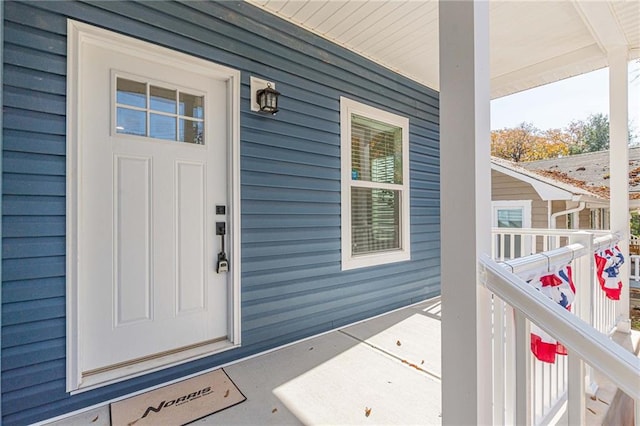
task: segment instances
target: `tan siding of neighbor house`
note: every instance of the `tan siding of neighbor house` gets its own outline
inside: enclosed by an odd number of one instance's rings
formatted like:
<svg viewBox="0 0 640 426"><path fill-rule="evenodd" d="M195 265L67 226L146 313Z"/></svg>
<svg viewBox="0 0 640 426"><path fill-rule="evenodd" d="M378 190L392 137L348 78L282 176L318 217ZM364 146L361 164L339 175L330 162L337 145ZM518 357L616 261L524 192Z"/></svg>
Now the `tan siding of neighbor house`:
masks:
<svg viewBox="0 0 640 426"><path fill-rule="evenodd" d="M586 208L579 212L579 229L591 229L591 220L590 215L592 209ZM575 202L557 201L552 201L552 213L556 213L562 211L575 208L577 206ZM556 229L567 229L567 215L562 215L557 217Z"/></svg>
<svg viewBox="0 0 640 426"><path fill-rule="evenodd" d="M565 201L552 201L552 213L554 214L561 211L567 210L568 208ZM556 222L556 229L567 229L567 215L562 215L557 217Z"/></svg>
<svg viewBox="0 0 640 426"><path fill-rule="evenodd" d="M547 213L547 202L541 199L537 193L531 185L494 170L492 170L492 201L513 200L532 200L532 228L548 228Z"/></svg>
<svg viewBox="0 0 640 426"><path fill-rule="evenodd" d="M591 223L591 209L587 208L586 208L579 212L579 229L591 229L592 227L590 221Z"/></svg>

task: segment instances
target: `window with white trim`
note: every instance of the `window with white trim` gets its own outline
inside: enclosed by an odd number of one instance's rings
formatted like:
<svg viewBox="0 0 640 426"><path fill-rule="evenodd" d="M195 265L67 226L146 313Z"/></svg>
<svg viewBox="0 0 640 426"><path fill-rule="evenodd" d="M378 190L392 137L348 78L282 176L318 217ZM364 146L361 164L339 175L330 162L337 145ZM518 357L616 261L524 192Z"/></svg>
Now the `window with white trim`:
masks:
<svg viewBox="0 0 640 426"><path fill-rule="evenodd" d="M493 211L492 224L493 228L531 228L532 213L532 200L500 200L491 202ZM516 231L509 231L506 229L495 236L495 247L497 259L511 259L523 256L531 253L532 238L526 235L523 236Z"/></svg>
<svg viewBox="0 0 640 426"><path fill-rule="evenodd" d="M409 138L409 119L345 98L341 96L341 206L342 270L396 262L410 259L409 168L408 144Z"/></svg>

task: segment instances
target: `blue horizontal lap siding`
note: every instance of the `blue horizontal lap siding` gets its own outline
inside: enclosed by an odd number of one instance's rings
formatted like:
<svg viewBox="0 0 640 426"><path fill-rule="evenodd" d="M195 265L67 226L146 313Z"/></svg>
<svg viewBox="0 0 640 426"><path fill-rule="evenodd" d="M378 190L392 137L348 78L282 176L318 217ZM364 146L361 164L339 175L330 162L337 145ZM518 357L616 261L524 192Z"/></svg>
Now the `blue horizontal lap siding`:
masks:
<svg viewBox="0 0 640 426"><path fill-rule="evenodd" d="M3 172L2 413L5 424L26 424L85 407L343 325L438 294L440 277L438 103L437 93L243 2L5 2ZM65 391L65 326L66 22L69 17L207 59L241 70L242 332L242 348L71 397ZM412 261L342 272L340 265L340 96L345 96L410 118L411 231ZM281 94L281 113L272 117L249 112L250 75L274 80Z"/></svg>
<svg viewBox="0 0 640 426"><path fill-rule="evenodd" d="M24 371L28 372L29 368L21 368L51 361L60 360L64 360L66 346L66 342L64 338L58 338L56 339L51 339L29 344L24 344L3 349L3 367L8 371Z"/></svg>
<svg viewBox="0 0 640 426"><path fill-rule="evenodd" d="M11 130L5 127L3 137L3 146L5 152L11 152L32 153L56 155L64 156L66 152L66 141L64 135L60 135L37 133L31 131L15 130ZM64 169L61 169L61 175L64 175ZM39 173L39 170L34 171Z"/></svg>
<svg viewBox="0 0 640 426"><path fill-rule="evenodd" d="M4 281L3 286L3 303L27 302L42 299L46 299L58 297L64 297L65 293L65 281L64 277L49 277L37 279L14 281Z"/></svg>

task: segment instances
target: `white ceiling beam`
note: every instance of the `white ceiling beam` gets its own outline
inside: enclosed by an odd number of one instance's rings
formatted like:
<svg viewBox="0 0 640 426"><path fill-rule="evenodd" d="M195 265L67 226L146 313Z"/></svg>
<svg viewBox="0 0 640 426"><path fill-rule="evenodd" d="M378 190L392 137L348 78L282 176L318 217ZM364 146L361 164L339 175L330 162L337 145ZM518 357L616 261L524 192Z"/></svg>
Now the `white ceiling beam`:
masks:
<svg viewBox="0 0 640 426"><path fill-rule="evenodd" d="M628 42L620 25L617 18L614 13L609 2L573 1L574 6L585 25L592 35L604 53L607 53L613 49L624 46L628 46Z"/></svg>

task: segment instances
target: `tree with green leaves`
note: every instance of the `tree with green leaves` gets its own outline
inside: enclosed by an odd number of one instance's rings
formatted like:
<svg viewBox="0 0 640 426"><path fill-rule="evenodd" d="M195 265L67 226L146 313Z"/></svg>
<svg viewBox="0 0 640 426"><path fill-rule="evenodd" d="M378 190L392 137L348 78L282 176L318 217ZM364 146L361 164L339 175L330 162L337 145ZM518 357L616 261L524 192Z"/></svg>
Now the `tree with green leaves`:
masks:
<svg viewBox="0 0 640 426"><path fill-rule="evenodd" d="M640 236L640 215L637 211L631 213L630 226L630 233L633 235Z"/></svg>
<svg viewBox="0 0 640 426"><path fill-rule="evenodd" d="M605 150L609 148L609 123L608 116L601 113L589 115L586 120L575 120L569 123L567 129L572 136L573 142L570 147L570 153L575 154Z"/></svg>
<svg viewBox="0 0 640 426"><path fill-rule="evenodd" d="M576 154L600 151L609 149L609 120L606 114L599 113L589 115L586 120L575 120L569 123L566 130L571 136L571 142L569 148L571 155ZM633 126L629 122L628 135L628 140L631 144L636 138L635 132Z"/></svg>

